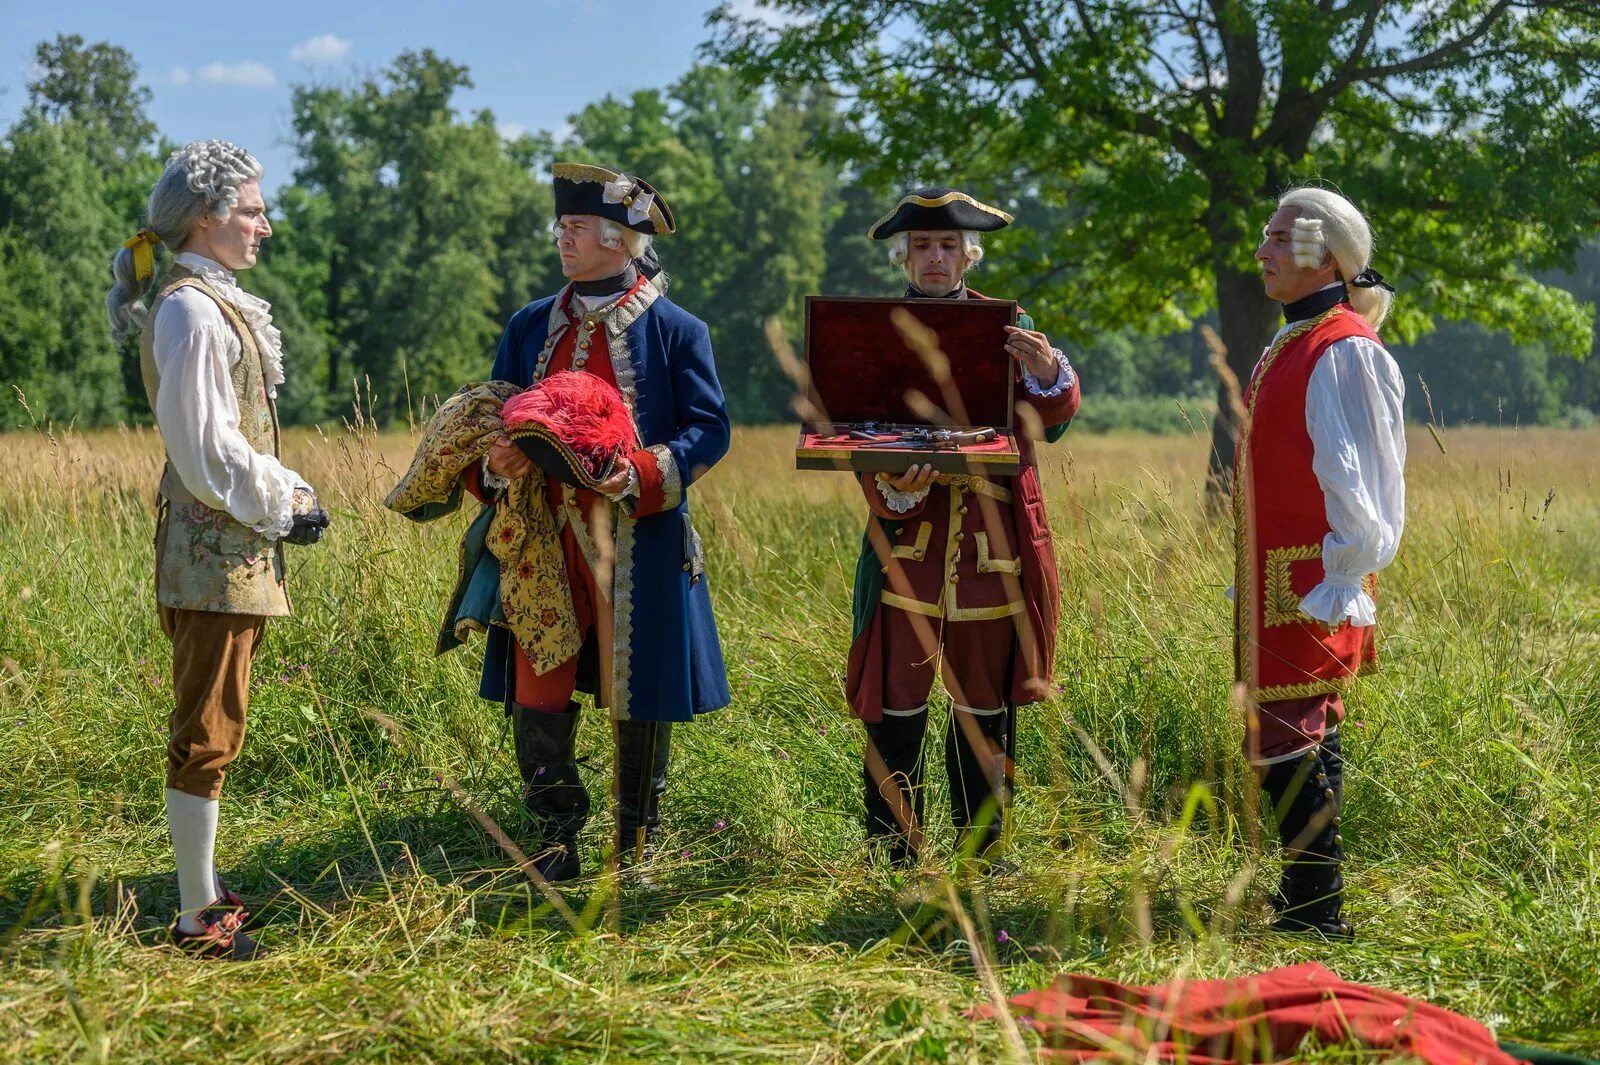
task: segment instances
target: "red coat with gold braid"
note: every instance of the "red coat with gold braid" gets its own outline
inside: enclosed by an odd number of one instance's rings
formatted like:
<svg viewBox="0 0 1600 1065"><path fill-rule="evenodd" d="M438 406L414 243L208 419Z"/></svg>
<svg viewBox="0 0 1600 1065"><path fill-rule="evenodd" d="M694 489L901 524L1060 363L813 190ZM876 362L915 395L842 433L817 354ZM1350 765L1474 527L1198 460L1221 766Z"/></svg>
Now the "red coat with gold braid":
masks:
<svg viewBox="0 0 1600 1065"><path fill-rule="evenodd" d="M1257 702L1299 698L1346 690L1358 675L1376 666L1375 629L1345 623L1332 633L1298 608L1301 600L1323 579L1322 544L1331 531L1322 487L1313 469L1314 448L1306 423L1307 392L1312 373L1331 344L1353 336L1379 340L1363 318L1346 302L1285 330L1258 362L1244 400L1248 415L1236 450L1234 505L1236 532L1235 617L1235 672ZM1368 574L1364 587L1375 596L1376 577Z"/></svg>

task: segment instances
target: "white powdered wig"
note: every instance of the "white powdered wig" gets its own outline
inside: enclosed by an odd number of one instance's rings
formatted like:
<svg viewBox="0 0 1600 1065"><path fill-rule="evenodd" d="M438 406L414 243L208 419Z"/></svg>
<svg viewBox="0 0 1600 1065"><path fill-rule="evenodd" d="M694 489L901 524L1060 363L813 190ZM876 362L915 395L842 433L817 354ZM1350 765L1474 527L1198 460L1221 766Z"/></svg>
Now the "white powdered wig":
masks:
<svg viewBox="0 0 1600 1065"><path fill-rule="evenodd" d="M972 230L961 230L963 250L966 260L966 268L970 269L984 259L984 252L980 233ZM910 232L902 231L894 235L889 245L889 260L893 266L905 268L909 257L909 246Z"/></svg>
<svg viewBox="0 0 1600 1065"><path fill-rule="evenodd" d="M631 259L639 259L653 243L652 235L640 232L620 225L608 219L601 219L599 243L608 248L625 247Z"/></svg>
<svg viewBox="0 0 1600 1065"><path fill-rule="evenodd" d="M225 220L237 202L240 186L263 175L263 167L250 153L228 141L213 140L192 142L173 152L153 189L147 207L148 227L170 251L176 251L186 240L202 216L208 213L217 220ZM111 265L115 283L106 298L106 308L114 336L119 340L140 330L148 310L142 300L154 283L154 275L141 279L136 276L134 252L124 247L117 252Z"/></svg>
<svg viewBox="0 0 1600 1065"><path fill-rule="evenodd" d="M1293 225L1292 242L1296 265L1306 268L1314 268L1323 264L1325 255L1331 255L1337 264L1339 278L1347 284L1349 302L1376 331L1388 314L1393 298L1392 292L1381 286L1360 287L1350 283L1371 266L1374 238L1367 220L1351 202L1341 195L1328 189L1301 186L1282 195L1277 203L1280 208L1293 207L1300 212Z"/></svg>

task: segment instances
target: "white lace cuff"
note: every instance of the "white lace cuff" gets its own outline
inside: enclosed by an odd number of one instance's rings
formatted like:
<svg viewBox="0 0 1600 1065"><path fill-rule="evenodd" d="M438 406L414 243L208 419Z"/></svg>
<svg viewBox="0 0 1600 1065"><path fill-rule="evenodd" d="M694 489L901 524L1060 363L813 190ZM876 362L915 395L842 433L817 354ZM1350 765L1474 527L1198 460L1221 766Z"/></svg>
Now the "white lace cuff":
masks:
<svg viewBox="0 0 1600 1065"><path fill-rule="evenodd" d="M622 503L639 495L639 481L637 468L630 462L628 468L628 483L619 493L607 493L608 498L614 502Z"/></svg>
<svg viewBox="0 0 1600 1065"><path fill-rule="evenodd" d="M1052 353L1056 361L1057 372L1054 384L1047 388L1040 379L1034 376L1025 364L1022 369L1025 387L1031 394L1044 398L1054 397L1069 391L1075 383L1075 373L1065 353L1060 348L1052 348Z"/></svg>
<svg viewBox="0 0 1600 1065"><path fill-rule="evenodd" d="M1301 601L1300 608L1304 613L1329 625L1336 625L1348 618L1353 625L1361 627L1374 625L1376 621L1375 601L1361 588L1361 576L1350 577L1330 574Z"/></svg>
<svg viewBox="0 0 1600 1065"><path fill-rule="evenodd" d="M888 508L896 514L905 514L920 504L928 494L931 488L926 488L912 492L903 492L894 488L887 481L879 480L875 482L878 490L883 497Z"/></svg>
<svg viewBox="0 0 1600 1065"><path fill-rule="evenodd" d="M509 479L492 472L489 466L489 460L487 456L482 460L480 477L480 483L485 492L497 496L509 486Z"/></svg>

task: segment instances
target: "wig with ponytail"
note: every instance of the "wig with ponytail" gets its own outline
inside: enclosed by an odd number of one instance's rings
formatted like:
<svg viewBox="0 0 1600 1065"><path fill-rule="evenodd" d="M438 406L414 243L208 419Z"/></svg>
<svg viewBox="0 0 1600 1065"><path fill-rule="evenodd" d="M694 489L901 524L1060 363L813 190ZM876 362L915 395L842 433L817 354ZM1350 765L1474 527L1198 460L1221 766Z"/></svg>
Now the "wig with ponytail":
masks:
<svg viewBox="0 0 1600 1065"><path fill-rule="evenodd" d="M152 191L147 208L148 226L116 252L111 265L115 283L106 297L106 309L114 336L119 340L139 332L148 312L143 300L155 283L151 245L157 242L175 253L187 239L202 216L207 214L220 221L226 219L237 201L240 186L263 175L261 164L247 151L227 141L195 141L174 152Z"/></svg>
<svg viewBox="0 0 1600 1065"><path fill-rule="evenodd" d="M1338 278L1346 283L1349 302L1376 332L1387 315L1393 301L1393 291L1371 268L1374 238L1366 218L1349 200L1331 190L1313 187L1299 187L1286 192L1278 201L1279 208L1292 207L1299 210L1291 235L1296 264L1310 269L1322 265L1324 254L1331 254L1337 264Z"/></svg>

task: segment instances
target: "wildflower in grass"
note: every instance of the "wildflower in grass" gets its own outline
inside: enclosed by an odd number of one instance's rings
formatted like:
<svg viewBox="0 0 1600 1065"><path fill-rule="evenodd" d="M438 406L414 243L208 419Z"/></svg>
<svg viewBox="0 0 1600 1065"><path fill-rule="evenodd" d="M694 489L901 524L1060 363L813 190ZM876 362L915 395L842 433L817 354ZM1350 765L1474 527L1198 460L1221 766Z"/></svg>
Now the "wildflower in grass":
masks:
<svg viewBox="0 0 1600 1065"><path fill-rule="evenodd" d="M719 832L724 830L727 826L726 820L719 818L714 825L715 830Z"/></svg>
<svg viewBox="0 0 1600 1065"><path fill-rule="evenodd" d="M1009 937L1007 931L1004 929L1000 929L996 938L997 942L1001 944L1005 944L1009 942Z"/></svg>

